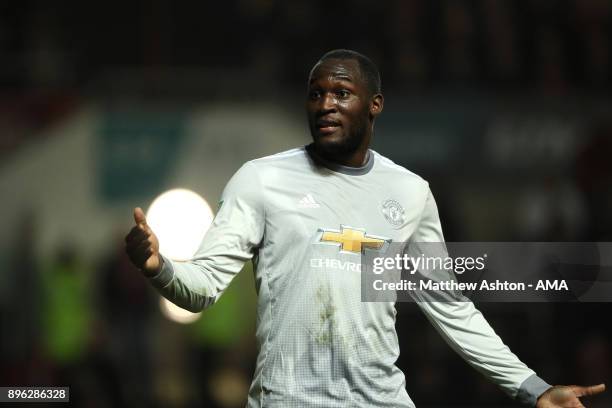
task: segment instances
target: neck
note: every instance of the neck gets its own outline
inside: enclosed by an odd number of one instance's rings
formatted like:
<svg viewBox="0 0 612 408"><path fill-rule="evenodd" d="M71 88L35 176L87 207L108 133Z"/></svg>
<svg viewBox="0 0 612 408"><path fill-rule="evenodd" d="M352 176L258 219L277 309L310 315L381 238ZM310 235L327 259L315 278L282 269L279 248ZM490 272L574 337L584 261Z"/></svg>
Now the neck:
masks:
<svg viewBox="0 0 612 408"><path fill-rule="evenodd" d="M345 153L338 153L336 152L332 153L319 149L315 143L311 143L311 149L313 149L315 154L328 162L348 167L360 168L366 164L368 157L368 150L367 145L365 148L359 147L357 150Z"/></svg>
<svg viewBox="0 0 612 408"><path fill-rule="evenodd" d="M342 165L350 167L362 167L366 163L368 156L368 146L366 145L353 152L333 158L326 158L329 160Z"/></svg>
<svg viewBox="0 0 612 408"><path fill-rule="evenodd" d="M363 166L366 164L368 157L368 151L371 137L371 133L368 133L363 139L361 144L354 150L342 153L325 151L319 149L317 145L313 142L312 147L317 155L330 162L344 166L358 168Z"/></svg>

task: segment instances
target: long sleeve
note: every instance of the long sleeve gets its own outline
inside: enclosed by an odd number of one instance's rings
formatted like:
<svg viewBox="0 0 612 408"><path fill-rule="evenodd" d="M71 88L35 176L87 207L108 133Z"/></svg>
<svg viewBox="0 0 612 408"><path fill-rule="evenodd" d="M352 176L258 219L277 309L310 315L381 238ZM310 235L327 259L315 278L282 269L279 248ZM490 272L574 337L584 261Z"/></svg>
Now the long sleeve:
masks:
<svg viewBox="0 0 612 408"><path fill-rule="evenodd" d="M418 292L416 302L436 329L456 352L472 366L504 390L507 394L523 403L534 406L538 397L551 386L541 379L512 353L469 299L463 297L454 301L436 301L424 292ZM418 243L443 243L444 241L436 204L430 190L418 226L410 241L409 246L418 247ZM441 251L446 252L444 245L440 245Z"/></svg>
<svg viewBox="0 0 612 408"><path fill-rule="evenodd" d="M163 296L179 306L191 311L196 312L210 306L219 298L235 276L240 272L246 262L253 258L262 242L265 224L264 203L261 183L254 164L247 162L229 181L223 192L219 210L193 258L186 262L171 261L163 256L163 265L159 274L151 278L151 282Z"/></svg>

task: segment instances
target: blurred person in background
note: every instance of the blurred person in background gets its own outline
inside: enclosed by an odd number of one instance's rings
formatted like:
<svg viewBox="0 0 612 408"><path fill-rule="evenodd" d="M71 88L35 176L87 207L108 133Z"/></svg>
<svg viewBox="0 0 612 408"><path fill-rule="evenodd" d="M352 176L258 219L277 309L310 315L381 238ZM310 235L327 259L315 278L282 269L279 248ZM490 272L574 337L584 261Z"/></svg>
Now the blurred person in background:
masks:
<svg viewBox="0 0 612 408"><path fill-rule="evenodd" d="M109 327L105 327L98 314L92 288L95 282L91 281L91 272L79 256L75 244L65 243L57 249L54 257L42 271L41 307L40 312L42 335L38 337L41 354L47 365L50 378L44 382L60 386L70 386L70 401L77 405L94 404L94 406L126 406L120 395L120 385L116 370L111 366L107 351ZM128 360L121 363L129 367L134 358L133 353ZM136 390L147 389L140 385ZM121 331L112 331L117 335ZM147 377L140 372L140 377Z"/></svg>
<svg viewBox="0 0 612 408"><path fill-rule="evenodd" d="M382 249L385 242L444 242L437 208L427 182L370 149L375 118L382 112L383 104L378 69L367 57L350 50L334 50L322 56L310 72L306 105L313 144L246 163L229 182L222 196L219 211L193 259L188 262L174 262L159 254L159 242L139 207L134 210L135 225L126 237L126 250L132 261L164 296L184 308L197 312L215 303L246 261L253 260L259 298L257 335L260 350L247 406L288 406L330 405L415 407L406 391L404 374L394 365L400 351L395 329L395 311L393 302L361 302L360 275L334 270L333 266L316 269L310 261L315 258L345 261L354 256L358 264L363 249ZM471 302L416 302L442 335L464 359L517 400L541 408L580 407L580 397L602 392L605 386L550 386L511 353Z"/></svg>
<svg viewBox="0 0 612 408"><path fill-rule="evenodd" d="M99 288L101 312L99 342L102 347L101 353L105 358L98 359L98 364L102 367L108 382L114 382L108 389L115 392L113 406L124 405L134 406L140 403L147 406L151 404L152 387L151 338L151 317L155 302L141 279L134 279L134 275L126 272L132 267L122 247L118 244L103 259L100 265L97 286Z"/></svg>
<svg viewBox="0 0 612 408"><path fill-rule="evenodd" d="M0 371L0 378L3 384L18 383L47 380L49 376L49 370L41 351L41 345L39 340L42 332L40 310L44 299L40 279L40 268L36 261L34 246L35 239L38 232L38 218L33 210L29 209L20 214L16 230L13 233L15 237L15 242L10 252L11 256L7 265L3 265L3 276L6 280L2 282L0 322L0 331L11 335L0 338L0 348L3 352L0 358L4 369Z"/></svg>
<svg viewBox="0 0 612 408"><path fill-rule="evenodd" d="M54 259L42 272L42 328L43 335L41 336L43 353L54 368L55 376L58 385L70 384L72 388L71 401L82 402L82 396L84 392L86 377L82 375L87 362L93 326L93 309L87 279L87 274L78 258L74 245L64 243L57 251Z"/></svg>

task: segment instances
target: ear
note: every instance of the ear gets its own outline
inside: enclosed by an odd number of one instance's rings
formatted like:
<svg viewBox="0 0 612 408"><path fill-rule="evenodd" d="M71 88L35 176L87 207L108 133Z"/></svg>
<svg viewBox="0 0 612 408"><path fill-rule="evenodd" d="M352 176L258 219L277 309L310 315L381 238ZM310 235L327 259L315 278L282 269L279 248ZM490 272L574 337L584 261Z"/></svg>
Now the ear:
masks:
<svg viewBox="0 0 612 408"><path fill-rule="evenodd" d="M379 115L382 111L383 110L384 100L383 95L379 93L380 94L376 94L371 98L370 105L370 115L374 118Z"/></svg>

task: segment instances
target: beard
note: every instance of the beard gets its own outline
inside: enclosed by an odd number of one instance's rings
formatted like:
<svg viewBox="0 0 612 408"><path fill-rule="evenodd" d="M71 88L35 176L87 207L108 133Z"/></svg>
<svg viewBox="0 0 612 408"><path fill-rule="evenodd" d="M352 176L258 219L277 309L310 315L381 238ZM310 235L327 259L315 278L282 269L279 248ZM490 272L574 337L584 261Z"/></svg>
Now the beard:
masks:
<svg viewBox="0 0 612 408"><path fill-rule="evenodd" d="M328 159L347 157L353 154L361 147L367 132L368 120L363 120L352 124L351 128L343 128L339 130L344 133L340 136L333 135L325 136L316 136L316 128L311 125L311 134L313 138L315 149L323 156Z"/></svg>
<svg viewBox="0 0 612 408"><path fill-rule="evenodd" d="M313 137L314 145L318 151L328 157L335 157L337 156L342 157L347 156L355 152L359 147L363 138L356 133L352 133L348 135L337 139L326 137Z"/></svg>

